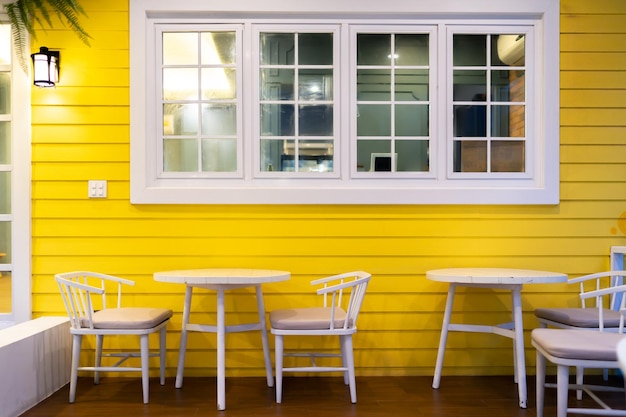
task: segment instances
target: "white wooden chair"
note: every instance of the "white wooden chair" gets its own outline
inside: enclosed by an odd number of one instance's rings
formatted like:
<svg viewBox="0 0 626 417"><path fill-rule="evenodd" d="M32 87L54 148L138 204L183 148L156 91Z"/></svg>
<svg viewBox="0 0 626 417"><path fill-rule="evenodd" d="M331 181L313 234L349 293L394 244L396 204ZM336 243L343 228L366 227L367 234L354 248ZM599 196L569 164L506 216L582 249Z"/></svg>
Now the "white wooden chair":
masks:
<svg viewBox="0 0 626 417"><path fill-rule="evenodd" d="M357 402L352 337L357 331L356 323L367 287L371 278L371 274L361 271L355 271L312 281L311 285L323 285L316 293L323 296L323 306L275 310L270 312L271 333L275 335L276 398L276 403L281 403L282 399L283 372L343 372L345 385L349 385L352 404ZM284 352L284 336L338 336L340 344L340 353L307 352L289 353ZM283 356L291 356L308 357L311 361L311 366L284 367ZM342 366L318 366L315 359L324 357L342 357Z"/></svg>
<svg viewBox="0 0 626 417"><path fill-rule="evenodd" d="M134 281L94 272L78 271L55 275L70 321L70 332L73 336L69 402L73 403L75 399L78 371L94 371L94 383L99 384L99 372L142 372L143 402L147 404L149 400L149 356L160 356L160 384L165 384L166 326L172 314L171 310L163 308L135 307L122 307L122 285L134 285ZM108 336L134 335L140 337L140 352L103 353L103 337ZM82 341L84 335L95 335L96 341L95 366L79 366ZM159 333L160 353L150 353L148 340L149 334ZM141 367L119 366L131 357L141 357ZM102 357L115 357L120 359L111 366L102 366Z"/></svg>
<svg viewBox="0 0 626 417"><path fill-rule="evenodd" d="M582 299L580 307L568 308L535 308L535 315L541 327L553 326L560 328L602 330L617 332L620 322L619 303L621 299L620 294L610 296L610 304L600 305L586 302ZM607 271L586 275L568 280L568 284L579 284L581 295L590 290L598 290L621 284L626 275L626 271Z"/></svg>
<svg viewBox="0 0 626 417"><path fill-rule="evenodd" d="M557 417L566 417L568 413L616 416L626 416L626 410L613 410L596 395L594 391L620 391L624 389L612 387L593 385L587 385L577 380L576 384L569 384L569 368L575 366L577 370L586 368L609 369L619 368L617 349L618 344L626 338L623 332L623 325L624 321L622 316L616 332L608 332L603 326L603 318L602 309L599 309L600 320L598 330L535 328L531 333L532 345L537 349L536 372L536 383L537 417L543 417L544 397L545 387L553 387L555 384L546 384L546 362L549 361L557 366ZM601 408L568 408L568 393L570 389L580 390L586 393L599 404ZM603 298L626 293L626 284L582 293L580 296L582 301L595 298L598 305L602 305ZM623 296L619 311L624 312Z"/></svg>
<svg viewBox="0 0 626 417"><path fill-rule="evenodd" d="M552 327L570 329L604 330L610 332L618 332L620 320L619 305L622 295L618 293L611 296L608 305L599 305L581 300L581 307L557 308L535 308L535 315L541 327ZM578 284L580 288L580 295L589 290L598 290L622 284L626 271L607 271L582 276L568 280L568 284ZM576 373L577 377L577 384L583 384L584 368L578 368ZM582 398L582 391L577 391L578 400ZM605 371L605 379L607 379L607 372Z"/></svg>

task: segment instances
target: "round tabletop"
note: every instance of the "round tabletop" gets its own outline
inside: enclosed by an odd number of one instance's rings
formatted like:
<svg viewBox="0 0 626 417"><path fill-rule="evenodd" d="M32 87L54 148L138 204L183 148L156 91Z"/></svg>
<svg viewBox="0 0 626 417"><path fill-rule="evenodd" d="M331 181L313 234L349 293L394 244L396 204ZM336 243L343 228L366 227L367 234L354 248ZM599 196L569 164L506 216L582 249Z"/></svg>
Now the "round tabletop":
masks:
<svg viewBox="0 0 626 417"><path fill-rule="evenodd" d="M567 274L555 272L536 270L501 268L449 268L426 271L426 275L428 279L441 282L473 284L519 284L542 283L558 283L567 281Z"/></svg>
<svg viewBox="0 0 626 417"><path fill-rule="evenodd" d="M198 269L180 270L164 271L154 273L154 279L160 282L179 283L193 285L255 285L264 283L284 281L290 279L290 272L278 270L250 269L234 268L213 268L211 269Z"/></svg>

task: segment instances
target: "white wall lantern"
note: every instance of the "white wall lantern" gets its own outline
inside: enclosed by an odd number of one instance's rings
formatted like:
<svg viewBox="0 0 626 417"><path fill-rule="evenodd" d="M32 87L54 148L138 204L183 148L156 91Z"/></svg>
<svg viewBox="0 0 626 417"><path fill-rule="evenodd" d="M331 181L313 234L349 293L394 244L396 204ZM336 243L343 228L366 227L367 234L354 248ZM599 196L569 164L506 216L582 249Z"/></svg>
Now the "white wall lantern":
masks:
<svg viewBox="0 0 626 417"><path fill-rule="evenodd" d="M46 47L41 46L39 52L31 55L33 62L33 81L35 86L42 87L54 87L58 81L59 75L59 67L60 51L51 51Z"/></svg>

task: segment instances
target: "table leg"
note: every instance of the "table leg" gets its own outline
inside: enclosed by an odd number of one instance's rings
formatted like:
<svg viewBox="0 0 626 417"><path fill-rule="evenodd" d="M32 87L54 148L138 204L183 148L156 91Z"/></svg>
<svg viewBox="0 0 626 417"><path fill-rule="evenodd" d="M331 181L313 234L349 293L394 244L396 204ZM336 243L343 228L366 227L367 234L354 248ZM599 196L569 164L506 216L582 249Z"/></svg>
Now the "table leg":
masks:
<svg viewBox="0 0 626 417"><path fill-rule="evenodd" d="M434 374L432 388L437 389L439 388L447 340L448 332L455 293L456 284L451 283L449 287L442 327L438 351L435 372Z"/></svg>
<svg viewBox="0 0 626 417"><path fill-rule="evenodd" d="M521 285L520 288L516 288L512 289L513 315L513 319L515 328L514 349L514 354L518 387L519 399L519 404L521 408L527 408L527 386L525 365L524 344L523 324L521 298Z"/></svg>
<svg viewBox="0 0 626 417"><path fill-rule="evenodd" d="M225 317L224 294L224 289L218 289L217 292L217 410L225 410L226 406L225 397Z"/></svg>
<svg viewBox="0 0 626 417"><path fill-rule="evenodd" d="M178 363L175 384L175 388L181 388L183 381L183 374L186 350L188 331L187 327L189 323L190 319L190 312L192 295L192 291L193 287L189 286L186 286L185 301L184 300L183 318L181 336L180 342Z"/></svg>
<svg viewBox="0 0 626 417"><path fill-rule="evenodd" d="M258 311L260 328L262 339L262 344L263 348L266 372L267 382L268 387L274 387L274 380L272 371L272 367L269 343L266 321L264 303L262 289L260 284L255 287L256 290L257 306Z"/></svg>

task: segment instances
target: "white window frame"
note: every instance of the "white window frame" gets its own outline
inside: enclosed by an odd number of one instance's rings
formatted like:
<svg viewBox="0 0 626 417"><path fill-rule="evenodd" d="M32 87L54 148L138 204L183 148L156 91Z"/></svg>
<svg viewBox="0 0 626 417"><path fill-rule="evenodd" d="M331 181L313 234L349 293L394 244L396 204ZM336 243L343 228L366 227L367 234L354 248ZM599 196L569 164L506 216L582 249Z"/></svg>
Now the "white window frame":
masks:
<svg viewBox="0 0 626 417"><path fill-rule="evenodd" d="M386 2L319 0L312 2L295 2L287 0L242 0L235 2L222 2L215 0L134 0L130 2L131 100L131 203L141 204L559 204L559 0L521 0L513 3L496 0L417 2L410 0L390 0ZM527 51L534 51L534 67L526 70L535 73L535 95L530 106L535 123L526 135L533 141L533 153L527 178L465 178L455 178L447 168L448 124L447 65L436 64L438 85L436 98L431 98L436 121L434 128L435 178L358 178L350 175L350 143L352 135L350 123L340 124L340 146L335 151L340 179L290 178L254 178L253 150L248 148L253 143L252 98L243 96L244 177L236 180L192 179L158 179L155 155L155 142L150 130L158 126L148 108L154 89L155 50L154 39L154 25L158 23L238 23L251 21L265 24L304 23L322 23L438 25L437 51L446 49L446 25L534 25L534 43L527 45ZM342 85L339 90L342 114L355 115L351 97L351 86ZM339 72L350 71L350 56L342 51ZM251 65L244 69L244 90L253 81ZM342 29L342 46L349 38L348 29ZM342 80L348 79L350 75L342 74Z"/></svg>
<svg viewBox="0 0 626 417"><path fill-rule="evenodd" d="M12 75L11 94L11 163L9 167L11 174L11 213L7 215L1 215L3 219L11 222L11 263L0 264L0 272L11 272L12 292L11 296L12 308L10 313L0 313L0 329L27 321L32 318L31 241L31 113L30 91L31 85L30 70L24 71L13 48L11 75ZM8 21L6 14L0 12L0 19L4 22ZM26 63L31 64L28 56Z"/></svg>

